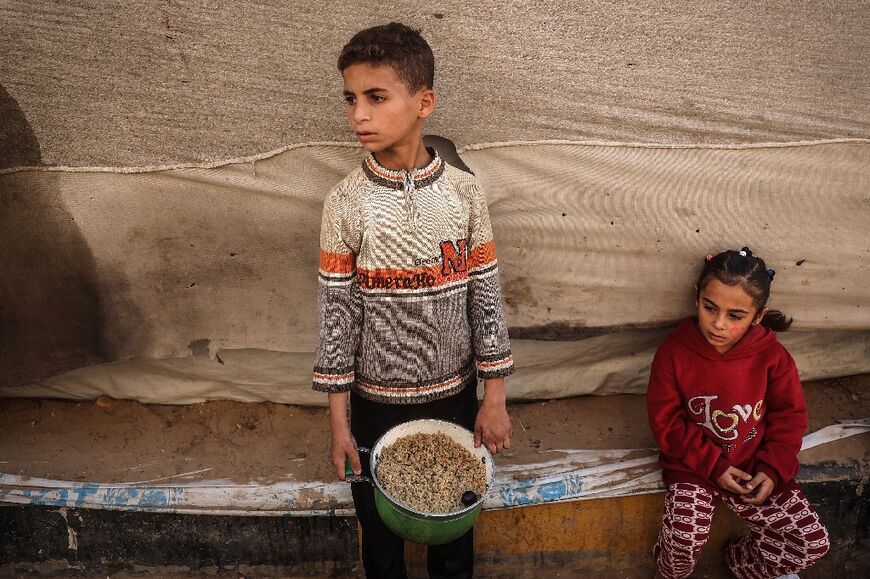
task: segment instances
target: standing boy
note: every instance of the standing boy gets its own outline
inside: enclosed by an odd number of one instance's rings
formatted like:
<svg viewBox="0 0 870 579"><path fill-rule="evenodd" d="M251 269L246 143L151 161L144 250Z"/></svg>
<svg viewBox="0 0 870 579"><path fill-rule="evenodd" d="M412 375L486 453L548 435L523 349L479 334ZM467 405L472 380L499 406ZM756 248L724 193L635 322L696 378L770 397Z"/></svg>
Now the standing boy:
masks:
<svg viewBox="0 0 870 579"><path fill-rule="evenodd" d="M451 420L475 432L475 445L485 444L493 453L510 447L511 428L506 409L503 377L514 371L503 312L492 231L484 194L472 175L445 164L435 150L423 146L422 125L435 109L434 58L429 46L417 32L399 23L359 31L343 49L338 61L350 125L369 156L329 193L324 206L320 244L319 329L313 388L330 394L331 460L340 479L344 479L345 460L349 459L356 474L362 472L357 446L371 447L384 432L400 423L420 418ZM403 540L388 529L376 513L371 485L353 484L352 493L362 532L362 555L367 577L405 577ZM473 537L471 531L450 544L429 547L428 566L430 577L471 577L473 568ZM477 377L485 380L485 396L479 411L476 393ZM349 398L352 418L349 426L346 415Z"/></svg>

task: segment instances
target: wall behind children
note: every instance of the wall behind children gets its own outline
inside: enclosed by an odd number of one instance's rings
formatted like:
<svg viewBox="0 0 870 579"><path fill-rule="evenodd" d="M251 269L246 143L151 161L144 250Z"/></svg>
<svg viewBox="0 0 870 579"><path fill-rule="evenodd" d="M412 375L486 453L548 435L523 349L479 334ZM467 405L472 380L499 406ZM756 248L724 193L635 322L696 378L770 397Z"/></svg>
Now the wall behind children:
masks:
<svg viewBox="0 0 870 579"><path fill-rule="evenodd" d="M343 43L359 28L398 19L420 29L436 51L439 107L426 131L450 138L486 188L493 219L507 311L519 370L510 385L515 399L643 391L650 357L664 333L692 309L692 283L706 253L748 244L777 270L772 303L796 318L794 332L783 335L806 379L870 371L870 35L870 2L737 2L426 2L331 3L181 2L71 3L6 0L0 11L0 396L94 397L104 393L151 402L187 403L215 397L323 404L308 388L314 340L319 216L325 192L362 159L346 124L335 58Z"/></svg>

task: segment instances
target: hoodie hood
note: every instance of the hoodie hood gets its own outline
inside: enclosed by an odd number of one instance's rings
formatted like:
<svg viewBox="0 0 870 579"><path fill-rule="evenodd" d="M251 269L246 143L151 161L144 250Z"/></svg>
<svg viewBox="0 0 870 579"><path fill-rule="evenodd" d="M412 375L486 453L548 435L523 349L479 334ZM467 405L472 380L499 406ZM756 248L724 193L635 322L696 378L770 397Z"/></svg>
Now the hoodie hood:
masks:
<svg viewBox="0 0 870 579"><path fill-rule="evenodd" d="M694 352L710 360L721 360L738 359L753 356L777 344L776 332L760 325L752 326L746 333L728 352L721 354L705 339L697 326L696 318L690 317L685 320L669 335Z"/></svg>

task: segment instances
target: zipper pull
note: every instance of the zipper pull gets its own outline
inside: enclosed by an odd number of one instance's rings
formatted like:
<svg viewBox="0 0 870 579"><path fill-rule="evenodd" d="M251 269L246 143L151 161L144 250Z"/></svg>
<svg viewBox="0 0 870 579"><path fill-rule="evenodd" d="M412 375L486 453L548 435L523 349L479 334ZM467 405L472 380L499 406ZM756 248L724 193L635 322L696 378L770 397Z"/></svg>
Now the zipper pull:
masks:
<svg viewBox="0 0 870 579"><path fill-rule="evenodd" d="M404 177L405 204L406 212L406 220L409 225L417 226L417 211L414 196L415 190L416 188L412 173L406 171Z"/></svg>

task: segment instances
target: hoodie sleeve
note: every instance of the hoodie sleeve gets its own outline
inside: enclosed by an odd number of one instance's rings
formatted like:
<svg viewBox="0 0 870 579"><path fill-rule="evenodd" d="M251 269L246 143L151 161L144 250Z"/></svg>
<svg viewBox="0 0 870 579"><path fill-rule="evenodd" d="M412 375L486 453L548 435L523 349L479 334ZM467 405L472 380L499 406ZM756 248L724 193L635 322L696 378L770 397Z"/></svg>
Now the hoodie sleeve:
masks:
<svg viewBox="0 0 870 579"><path fill-rule="evenodd" d="M468 308L478 372L478 376L483 379L493 378L510 375L514 370L513 361L505 318L503 312L498 267L490 218L483 190L473 181L469 191L470 202L468 256L468 273L469 277Z"/></svg>
<svg viewBox="0 0 870 579"><path fill-rule="evenodd" d="M714 483L731 465L722 452L721 448L707 437L701 427L689 420L683 400L676 383L672 341L666 340L658 350L653 360L647 395L648 416L652 432L663 454L671 460L681 463L700 476Z"/></svg>
<svg viewBox="0 0 870 579"><path fill-rule="evenodd" d="M349 194L336 188L328 196L324 205L320 237L318 303L318 331L313 378L313 389L326 392L343 392L349 390L355 379L355 355L359 339L362 317L362 297L356 275L356 261L361 233L360 208L354 206Z"/></svg>
<svg viewBox="0 0 870 579"><path fill-rule="evenodd" d="M808 426L807 408L797 369L792 357L782 348L782 356L777 364L769 370L769 379L765 399L765 411L763 417L765 428L761 444L754 458L755 467L753 473L760 471L770 476L776 488L795 477L799 467L798 455L802 444L802 437Z"/></svg>

